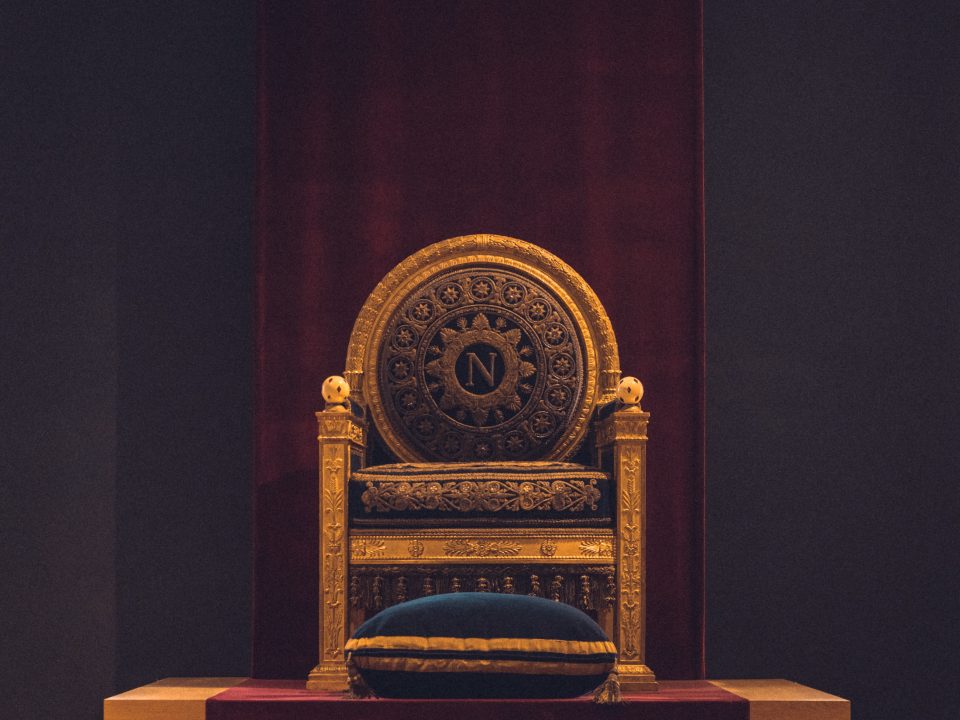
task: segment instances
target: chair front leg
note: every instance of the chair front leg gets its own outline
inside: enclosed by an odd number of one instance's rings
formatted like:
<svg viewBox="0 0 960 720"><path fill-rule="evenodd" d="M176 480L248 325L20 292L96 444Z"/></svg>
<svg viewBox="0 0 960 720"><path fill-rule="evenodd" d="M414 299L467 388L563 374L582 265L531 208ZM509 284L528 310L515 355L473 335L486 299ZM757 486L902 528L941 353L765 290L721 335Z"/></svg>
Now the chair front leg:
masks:
<svg viewBox="0 0 960 720"><path fill-rule="evenodd" d="M348 486L352 465L356 458L362 466L365 443L364 427L349 411L346 401L349 389L332 403L326 392L328 381L324 386L327 405L324 411L317 412L319 453L319 525L320 529L319 566L320 583L319 602L319 661L308 677L307 688L311 690L346 690L348 683L344 648L350 632L348 598L349 569L348 536Z"/></svg>
<svg viewBox="0 0 960 720"><path fill-rule="evenodd" d="M624 403L598 423L596 432L598 457L605 458L612 472L616 489L615 508L617 543L615 556L616 574L613 632L613 639L618 649L618 671L623 690L657 690L656 676L645 663L646 579L645 566L646 518L646 449L649 414L641 410L637 396L635 403Z"/></svg>

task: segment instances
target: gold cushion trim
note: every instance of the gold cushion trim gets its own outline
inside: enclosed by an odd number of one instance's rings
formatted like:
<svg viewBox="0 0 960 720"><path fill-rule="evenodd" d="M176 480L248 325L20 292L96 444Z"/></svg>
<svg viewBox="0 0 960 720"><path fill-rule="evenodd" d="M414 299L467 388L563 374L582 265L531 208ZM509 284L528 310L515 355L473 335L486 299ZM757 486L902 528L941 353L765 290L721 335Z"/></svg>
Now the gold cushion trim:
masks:
<svg viewBox="0 0 960 720"><path fill-rule="evenodd" d="M616 646L611 641L584 641L536 638L496 638L397 636L376 636L350 639L344 649L349 652L366 649L405 650L424 652L434 651L485 652L508 651L589 655L604 653L616 654Z"/></svg>
<svg viewBox="0 0 960 720"><path fill-rule="evenodd" d="M613 662L600 663L542 662L519 660L485 659L412 658L406 657L393 658L360 656L351 658L355 665L361 669L408 672L484 673L499 674L548 675L600 675L610 672Z"/></svg>

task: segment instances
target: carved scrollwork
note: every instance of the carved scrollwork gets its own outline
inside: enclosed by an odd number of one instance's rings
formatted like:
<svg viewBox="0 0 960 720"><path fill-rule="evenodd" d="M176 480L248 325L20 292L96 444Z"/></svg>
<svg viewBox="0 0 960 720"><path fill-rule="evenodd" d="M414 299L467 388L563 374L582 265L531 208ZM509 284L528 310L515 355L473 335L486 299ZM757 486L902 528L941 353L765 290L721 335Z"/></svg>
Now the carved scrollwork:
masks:
<svg viewBox="0 0 960 720"><path fill-rule="evenodd" d="M542 590L540 584L540 577L536 574L531 574L530 579L530 589L527 595L533 597L542 597Z"/></svg>
<svg viewBox="0 0 960 720"><path fill-rule="evenodd" d="M386 548L385 541L374 539L359 538L352 541L351 546L351 558L358 559L382 557Z"/></svg>
<svg viewBox="0 0 960 720"><path fill-rule="evenodd" d="M613 607L616 601L616 582L614 573L608 573L605 578L603 601L605 606L609 608Z"/></svg>
<svg viewBox="0 0 960 720"><path fill-rule="evenodd" d="M361 498L365 511L382 513L415 510L435 510L451 512L513 512L537 510L579 512L589 509L595 510L601 495L595 480L481 481L451 481L447 482L409 481L368 482Z"/></svg>
<svg viewBox="0 0 960 720"><path fill-rule="evenodd" d="M521 548L521 544L504 541L477 539L479 540L461 539L455 539L444 544L444 553L449 557L507 557L519 555Z"/></svg>
<svg viewBox="0 0 960 720"><path fill-rule="evenodd" d="M639 660L642 656L641 642L643 630L643 577L640 554L642 538L641 533L642 495L641 478L641 451L639 447L629 446L622 450L618 480L622 487L620 495L620 542L621 546L619 571L620 613L620 653L623 660Z"/></svg>
<svg viewBox="0 0 960 720"><path fill-rule="evenodd" d="M343 459L331 456L323 462L322 504L323 526L323 556L321 581L324 605L323 617L324 627L324 654L329 659L338 659L342 654L342 645L344 637L345 587L344 525L342 521L344 516Z"/></svg>
<svg viewBox="0 0 960 720"><path fill-rule="evenodd" d="M352 608L357 609L361 607L362 601L360 586L360 581L358 576L352 575L350 579L350 595L349 593L350 604Z"/></svg>
<svg viewBox="0 0 960 720"><path fill-rule="evenodd" d="M364 428L351 417L345 414L324 413L318 413L319 418L319 439L324 440L337 439L335 440L346 439L361 447L365 446Z"/></svg>
<svg viewBox="0 0 960 720"><path fill-rule="evenodd" d="M360 445L364 445L364 436L363 427L351 422L349 429L349 439L353 442Z"/></svg>
<svg viewBox="0 0 960 720"><path fill-rule="evenodd" d="M562 575L558 574L554 576L554 577L551 583L550 590L550 598L556 602L560 602L563 598L564 579Z"/></svg>
<svg viewBox="0 0 960 720"><path fill-rule="evenodd" d="M533 566L520 564L514 565L485 564L419 568L394 565L358 566L351 569L350 585L352 599L357 598L355 607L366 613L373 613L408 599L462 591L478 591L546 597L584 609L591 615L598 611L609 612L607 597L612 590L609 586L614 571L612 566L602 565Z"/></svg>
<svg viewBox="0 0 960 720"><path fill-rule="evenodd" d="M592 590L590 576L586 574L580 576L580 592L578 598L578 606L585 612L593 609L591 600Z"/></svg>
<svg viewBox="0 0 960 720"><path fill-rule="evenodd" d="M612 541L600 540L598 541L589 541L581 542L579 546L582 554L587 557L606 557L611 555L613 551L613 545Z"/></svg>

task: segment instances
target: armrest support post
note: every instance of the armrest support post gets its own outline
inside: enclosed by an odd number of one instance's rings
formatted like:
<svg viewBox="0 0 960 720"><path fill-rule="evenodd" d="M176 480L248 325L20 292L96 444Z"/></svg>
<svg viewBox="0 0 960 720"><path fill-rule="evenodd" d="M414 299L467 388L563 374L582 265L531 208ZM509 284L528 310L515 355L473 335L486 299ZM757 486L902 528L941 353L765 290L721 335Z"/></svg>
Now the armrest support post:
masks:
<svg viewBox="0 0 960 720"><path fill-rule="evenodd" d="M639 407L639 398L635 404L623 405L598 422L595 433L597 458L612 472L616 489L615 511L617 538L615 554L616 575L616 597L613 641L618 649L618 669L621 685L625 691L656 690L658 685L654 674L645 663L646 571L645 558L646 528L646 449L649 414Z"/></svg>
<svg viewBox="0 0 960 720"><path fill-rule="evenodd" d="M352 469L364 466L366 441L365 422L351 414L343 404L329 402L324 411L317 412L319 453L319 512L320 544L319 553L321 588L319 615L319 663L308 676L307 687L312 690L343 690L347 688L347 676L344 649L349 633L347 588L349 584L348 549L348 483Z"/></svg>

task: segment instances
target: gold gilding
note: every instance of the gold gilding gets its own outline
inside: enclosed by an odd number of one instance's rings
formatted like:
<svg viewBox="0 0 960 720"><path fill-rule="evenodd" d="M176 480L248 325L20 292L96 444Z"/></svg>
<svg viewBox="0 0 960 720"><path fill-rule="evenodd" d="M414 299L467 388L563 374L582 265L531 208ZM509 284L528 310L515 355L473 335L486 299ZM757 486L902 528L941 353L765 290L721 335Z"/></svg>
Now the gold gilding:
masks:
<svg viewBox="0 0 960 720"><path fill-rule="evenodd" d="M547 661L543 662L523 660L439 658L385 657L352 656L353 662L361 669L381 670L407 672L482 673L501 674L546 675L567 675L571 676L600 675L609 671L612 663L588 663Z"/></svg>
<svg viewBox="0 0 960 720"><path fill-rule="evenodd" d="M395 636L376 636L365 638L357 638L347 641L346 652L370 649L407 650L421 652L446 651L463 652L527 652L582 655L616 653L616 646L610 641L584 641L542 638L485 638L451 637Z"/></svg>
<svg viewBox="0 0 960 720"><path fill-rule="evenodd" d="M563 458L578 447L584 438L595 405L614 399L620 376L618 352L612 326L597 296L578 273L554 255L536 246L518 239L495 235L469 235L446 240L423 248L399 264L378 284L361 309L351 335L346 362L345 376L355 397L360 398L368 409L375 425L390 449L402 460L411 462L422 459L407 440L393 428L385 412L375 366L377 353L383 342L385 327L397 303L421 284L440 272L460 266L486 264L511 268L534 278L552 291L565 305L581 332L585 351L585 390L580 409L562 441L555 445L547 459Z"/></svg>
<svg viewBox="0 0 960 720"><path fill-rule="evenodd" d="M347 687L346 657L356 645L347 643L352 629L379 610L413 598L460 591L519 593L550 598L579 607L597 620L618 649L617 673L625 690L655 690L655 676L645 664L645 514L647 415L636 403L620 408L597 423L591 422L598 404L615 401L620 374L617 346L610 322L595 294L575 271L553 255L524 241L494 235L470 235L430 245L401 262L375 288L359 313L351 335L344 375L349 386L348 399L317 413L320 481L320 662L307 679L309 689L335 690ZM431 463L437 475L426 475L421 462L404 478L395 470L375 477L357 476L378 486L355 507L348 509L351 468L364 468L373 430L400 461L412 464L425 458L390 423L376 363L393 310L432 277L460 267L496 266L536 281L563 304L580 337L583 362L583 384L557 443L537 461L524 466L544 471L545 477L483 477L485 468L504 469L494 461L470 464L479 477L443 476L450 463ZM434 672L483 672L595 674L608 672L609 664L554 663L428 658L376 658L351 656L357 667ZM612 476L614 522L603 528L585 527L584 509L592 507L601 474L548 479L549 469L579 447L589 431L596 456ZM474 521L483 527L448 527L443 519L390 518L391 512L462 503L492 513ZM562 527L557 520L523 517L541 501L571 513ZM512 355L480 322L457 332L470 332L503 355ZM511 526L498 525L498 511L510 511ZM488 407L468 407L479 423ZM432 381L442 380L447 369L438 364ZM438 343L435 357L443 359L445 343ZM386 524L373 528L371 517Z"/></svg>
<svg viewBox="0 0 960 720"><path fill-rule="evenodd" d="M497 529L475 529L399 531L392 532L355 530L350 535L351 562L358 565L387 563L393 564L468 563L496 563L508 559L512 561L544 561L563 564L613 562L615 542L612 530L596 529L582 530L556 529L542 530L522 528Z"/></svg>
<svg viewBox="0 0 960 720"><path fill-rule="evenodd" d="M393 511L428 510L460 513L481 511L488 512L513 512L539 510L559 512L579 512L596 509L601 494L595 479L583 480L533 480L518 474L515 480L492 480L480 481L470 480L450 481L448 476L442 476L402 480L394 478L381 482L368 481L361 498L365 512L388 513Z"/></svg>

